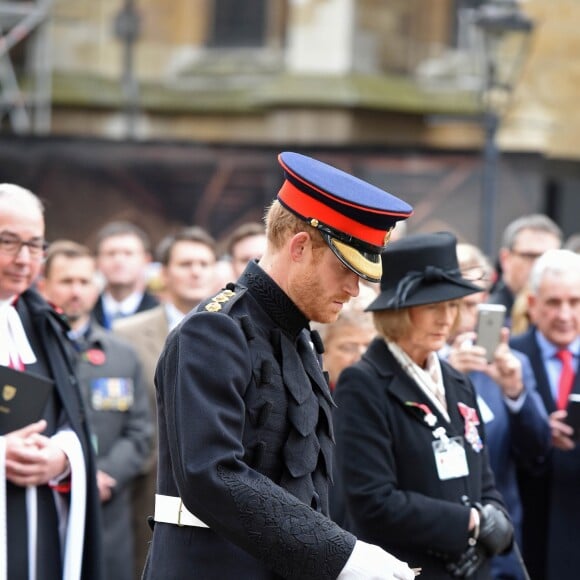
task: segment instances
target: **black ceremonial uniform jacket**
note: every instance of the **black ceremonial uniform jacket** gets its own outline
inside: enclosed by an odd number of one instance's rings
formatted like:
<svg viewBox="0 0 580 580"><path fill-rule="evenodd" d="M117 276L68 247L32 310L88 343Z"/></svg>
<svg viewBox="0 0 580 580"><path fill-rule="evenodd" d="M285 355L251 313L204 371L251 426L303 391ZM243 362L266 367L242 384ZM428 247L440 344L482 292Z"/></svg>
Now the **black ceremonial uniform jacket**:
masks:
<svg viewBox="0 0 580 580"><path fill-rule="evenodd" d="M355 538L328 519L328 485L332 456L331 397L308 333L308 321L278 286L254 263L250 263L238 282L200 306L169 337L156 371L159 436L158 494L181 497L185 506L211 529L156 523L144 579L200 578L205 580L239 578L258 580L282 578L309 580L336 579L354 548Z"/></svg>

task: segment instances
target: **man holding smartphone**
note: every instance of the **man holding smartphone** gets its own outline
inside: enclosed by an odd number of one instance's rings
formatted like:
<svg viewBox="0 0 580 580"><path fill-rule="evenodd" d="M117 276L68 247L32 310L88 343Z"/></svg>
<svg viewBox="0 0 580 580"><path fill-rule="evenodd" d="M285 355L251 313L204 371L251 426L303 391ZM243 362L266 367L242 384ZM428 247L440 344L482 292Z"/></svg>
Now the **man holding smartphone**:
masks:
<svg viewBox="0 0 580 580"><path fill-rule="evenodd" d="M529 359L524 355L508 346L509 330L502 327L504 309L487 303L487 283L491 269L488 261L477 247L469 244L457 244L458 261L463 275L482 287L482 292L466 296L461 299L461 322L456 335L446 354L448 362L458 370L467 374L475 387L481 414L484 422L491 467L495 475L497 488L502 494L514 525L517 545L522 543L522 509L517 480L517 468L521 465L541 465L550 447L550 432L547 415L535 386L535 381ZM521 579L526 578L517 553L513 550L505 556L497 556L492 563L492 574L495 579Z"/></svg>
<svg viewBox="0 0 580 580"><path fill-rule="evenodd" d="M524 554L529 565L531 577L549 580L570 576L570 571L580 569L580 554L577 540L580 534L580 448L577 444L580 428L568 425L568 396L580 394L580 377L578 370L580 347L580 255L568 250L550 250L537 260L532 270L529 282L530 292L528 300L529 310L534 327L524 334L513 339L511 345L529 355L545 409L549 415L554 448L540 471L525 469L521 472L520 485L524 514Z"/></svg>

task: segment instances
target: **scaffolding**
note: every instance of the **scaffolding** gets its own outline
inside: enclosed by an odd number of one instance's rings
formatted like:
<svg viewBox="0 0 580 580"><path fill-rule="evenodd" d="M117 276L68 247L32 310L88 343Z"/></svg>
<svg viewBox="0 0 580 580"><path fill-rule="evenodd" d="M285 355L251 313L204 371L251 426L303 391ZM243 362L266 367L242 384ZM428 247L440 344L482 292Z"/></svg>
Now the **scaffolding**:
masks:
<svg viewBox="0 0 580 580"><path fill-rule="evenodd" d="M44 134L50 131L51 111L52 71L50 34L48 25L53 0L9 1L0 0L0 125L8 121L12 132L19 134ZM19 53L15 59L14 52Z"/></svg>

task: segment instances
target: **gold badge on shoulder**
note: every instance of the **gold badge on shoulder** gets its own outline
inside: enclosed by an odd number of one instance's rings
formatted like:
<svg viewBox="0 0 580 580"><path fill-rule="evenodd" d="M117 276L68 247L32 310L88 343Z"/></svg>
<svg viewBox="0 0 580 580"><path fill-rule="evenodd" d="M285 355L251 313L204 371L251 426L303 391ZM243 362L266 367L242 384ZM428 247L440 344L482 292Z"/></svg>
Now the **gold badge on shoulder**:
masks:
<svg viewBox="0 0 580 580"><path fill-rule="evenodd" d="M205 310L211 312L217 312L222 309L222 304L228 302L234 295L235 297L235 292L228 290L224 290L213 297L211 301L205 306Z"/></svg>

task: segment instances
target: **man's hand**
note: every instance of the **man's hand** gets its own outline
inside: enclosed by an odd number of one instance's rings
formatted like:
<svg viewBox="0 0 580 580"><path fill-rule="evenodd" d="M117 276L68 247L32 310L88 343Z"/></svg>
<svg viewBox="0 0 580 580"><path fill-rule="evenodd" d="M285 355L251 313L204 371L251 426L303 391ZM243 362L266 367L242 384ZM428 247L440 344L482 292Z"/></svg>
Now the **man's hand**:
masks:
<svg viewBox="0 0 580 580"><path fill-rule="evenodd" d="M474 371L480 371L485 372L487 368L488 364L486 360L486 353L484 348L473 344L476 337L476 332L466 332L457 336L453 342L447 360L458 372L466 373Z"/></svg>
<svg viewBox="0 0 580 580"><path fill-rule="evenodd" d="M509 329L503 328L501 332L501 337L500 342L494 354L493 362L489 365L485 371L502 389L503 395L511 399L516 399L522 394L524 387L522 377L522 368L521 361L514 355L509 346Z"/></svg>
<svg viewBox="0 0 580 580"><path fill-rule="evenodd" d="M565 418L567 417L567 410L558 410L553 412L549 416L549 423L552 435L552 444L557 448L566 451L571 450L575 448L575 443L572 438L574 431L572 427L565 422Z"/></svg>
<svg viewBox="0 0 580 580"><path fill-rule="evenodd" d="M97 477L97 484L99 492L99 496L102 503L109 501L111 498L113 493L113 489L116 485L117 481L104 471L98 470L96 475Z"/></svg>
<svg viewBox="0 0 580 580"><path fill-rule="evenodd" d="M6 435L6 479L19 486L38 485L44 485L65 471L68 464L67 458L63 451L51 441L51 439L40 434L46 429L46 421L42 420Z"/></svg>

